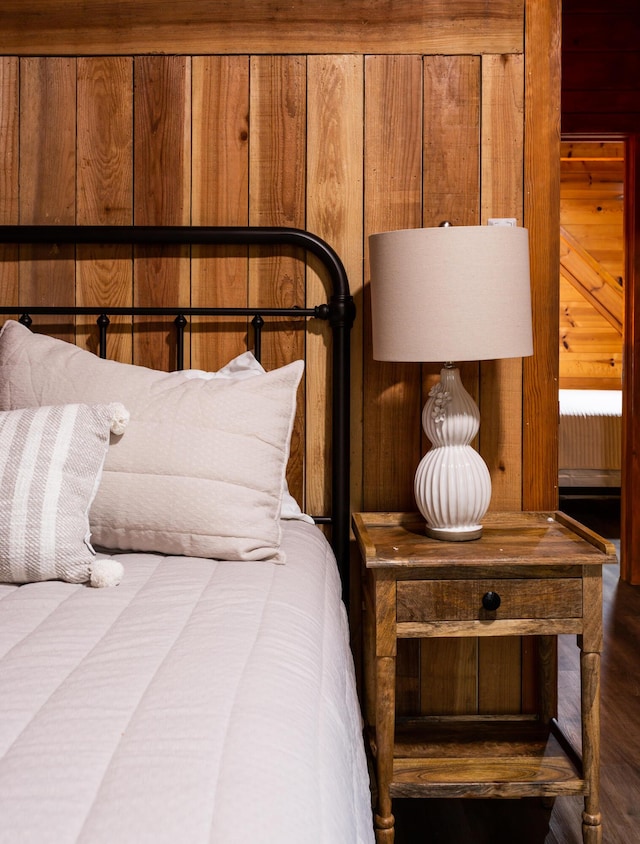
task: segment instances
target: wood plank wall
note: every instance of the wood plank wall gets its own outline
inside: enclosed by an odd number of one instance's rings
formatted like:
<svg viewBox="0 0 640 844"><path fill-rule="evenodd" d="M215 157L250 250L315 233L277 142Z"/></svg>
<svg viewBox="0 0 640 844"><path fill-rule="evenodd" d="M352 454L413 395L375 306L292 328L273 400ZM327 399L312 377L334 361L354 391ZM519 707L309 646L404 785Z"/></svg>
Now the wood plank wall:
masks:
<svg viewBox="0 0 640 844"><path fill-rule="evenodd" d="M359 314L353 332L352 402L352 509L413 509L412 476L425 445L419 426L421 405L439 367L376 363L371 358L367 238L370 233L403 227L485 223L489 216L512 216L531 230L535 352L533 359L464 364L462 377L480 402L483 419L479 445L493 475L493 509L554 509L557 501L557 320L559 84L559 0L475 0L375 3L368 0L327 0L321 7L297 0L284 11L272 0L193 3L193 14L181 4L117 1L101 4L88 16L81 0L59 4L50 0L4 0L0 66L0 190L0 220L5 223L265 224L307 227L333 244L346 265ZM277 259L259 253L247 276L246 256L235 254L230 265L175 250L160 272L156 258L146 255L133 269L125 250L97 250L96 261L75 264L72 254L31 262L25 247L21 267L5 260L0 285L2 301L93 301L108 296L114 303L207 304L223 289L228 301L291 304L319 283L313 267L306 275L293 254ZM533 685L530 653L518 640L407 649L398 679L404 709L489 712L531 707ZM294 440L290 483L307 509L321 508L328 492L318 465L324 458L324 338L317 337L306 348L321 375L308 375L303 402L309 414L309 427ZM134 338L124 326L113 349L120 359L166 367L169 356L154 325ZM192 365L213 368L237 351L247 326L237 325L217 344L192 330ZM266 345L265 362L268 368L303 353L293 336ZM425 669L443 680L436 694ZM79 342L87 342L85 326L79 327ZM275 292L267 280L276 271Z"/></svg>

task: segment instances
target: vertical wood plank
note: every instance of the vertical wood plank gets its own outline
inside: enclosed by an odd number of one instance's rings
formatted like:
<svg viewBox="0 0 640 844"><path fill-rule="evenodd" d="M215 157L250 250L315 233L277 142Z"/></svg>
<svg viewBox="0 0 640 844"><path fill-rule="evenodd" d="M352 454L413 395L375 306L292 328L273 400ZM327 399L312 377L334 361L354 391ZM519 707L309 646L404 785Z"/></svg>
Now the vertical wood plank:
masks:
<svg viewBox="0 0 640 844"><path fill-rule="evenodd" d="M250 225L260 225L305 227L306 144L306 59L299 56L253 56L251 60L249 185L250 193ZM249 297L251 304L263 307L279 305L289 307L305 302L305 279L304 264L295 257L299 252L291 248L276 257L262 249L252 250ZM304 341L299 331L287 330L286 323L275 335L266 329L263 338L263 364L268 370L304 355ZM291 454L287 475L291 493L300 502L304 485L303 471L304 437L302 418L305 401L305 389L303 383L298 393L298 405L291 443Z"/></svg>
<svg viewBox="0 0 640 844"><path fill-rule="evenodd" d="M523 637L531 643L535 643L538 649L537 662L537 685L539 689L538 700L531 703L525 698L523 711L530 712L537 712L543 724L549 723L550 719L558 716L558 636L540 636L538 637Z"/></svg>
<svg viewBox="0 0 640 844"><path fill-rule="evenodd" d="M135 60L134 80L135 90L134 114L135 120L134 218L136 225L184 225L189 223L190 215L189 203L190 181L188 177L190 162L190 58L182 56L138 56Z"/></svg>
<svg viewBox="0 0 640 844"><path fill-rule="evenodd" d="M425 83L424 104L424 188L423 226L432 227L448 221L455 225L478 225L480 218L480 139L481 61L479 56L425 56L424 61ZM475 362L462 362L459 367L465 388L477 402L479 391L479 365ZM423 365L423 381L422 402L426 401L430 389L438 379L442 361ZM424 444L429 447L425 437Z"/></svg>
<svg viewBox="0 0 640 844"><path fill-rule="evenodd" d="M523 453L523 505L525 509L541 510L557 508L558 456L558 339L559 303L558 275L559 259L560 187L560 67L561 29L560 0L525 0L525 45L526 61L524 161L524 222L530 234L534 356L524 360Z"/></svg>
<svg viewBox="0 0 640 844"><path fill-rule="evenodd" d="M76 121L76 59L52 57L20 59L20 202L19 223L24 224L73 224L75 219ZM20 272L20 304L73 305L75 298L75 266L73 245L61 246L52 245L26 246L19 248L22 261ZM50 332L63 339L74 339L74 329L68 317L46 317L46 324L56 328ZM34 317L34 325L43 323L43 319Z"/></svg>
<svg viewBox="0 0 640 844"><path fill-rule="evenodd" d="M478 644L475 638L461 638L457 639L427 640L421 642L420 655L421 666L420 713L426 715L460 715L476 713L478 708L478 669L477 658Z"/></svg>
<svg viewBox="0 0 640 844"><path fill-rule="evenodd" d="M422 222L422 64L419 56L368 56L365 61L365 238L376 232L421 226ZM377 362L373 360L369 289L365 287L363 315L364 323L364 407L363 430L365 460L363 473L364 505L366 510L398 509L405 510L414 508L413 479L421 451L421 421L420 369L418 365ZM365 239L365 281L369 281L368 248Z"/></svg>
<svg viewBox="0 0 640 844"><path fill-rule="evenodd" d="M522 658L520 637L509 637L495 638L481 637L478 646L478 710L480 714L511 713L519 713L522 707L521 684L521 676Z"/></svg>
<svg viewBox="0 0 640 844"><path fill-rule="evenodd" d="M76 59L71 58L27 58L20 61L20 224L73 224L75 220Z"/></svg>
<svg viewBox="0 0 640 844"><path fill-rule="evenodd" d="M445 220L455 225L478 225L480 215L480 71L480 56L444 56L438 55L424 57L424 121L425 127L424 156L424 226L438 226Z"/></svg>
<svg viewBox="0 0 640 844"><path fill-rule="evenodd" d="M481 421L479 436L481 453L489 467L492 485L490 509L506 511L521 509L522 505L522 359L505 359L494 361L483 361L480 366L481 376L480 403Z"/></svg>
<svg viewBox="0 0 640 844"><path fill-rule="evenodd" d="M119 57L78 58L78 78L77 87L78 115L77 124L78 174L77 223L83 225L130 225L133 218L132 190L133 152L133 63L131 58ZM77 246L77 269L76 300L78 305L130 306L133 302L133 281L132 248L127 245L81 245ZM127 317L112 317L108 335L108 358L125 362L132 361L132 342L131 319ZM95 352L98 348L98 335L94 317L77 319L77 343Z"/></svg>
<svg viewBox="0 0 640 844"><path fill-rule="evenodd" d="M14 225L18 223L19 157L19 139L18 135L19 123L19 90L18 59L14 57L0 57L0 159L3 163L0 169L0 225ZM18 246L9 244L0 244L0 300L6 304L16 304L18 300Z"/></svg>
<svg viewBox="0 0 640 844"><path fill-rule="evenodd" d="M17 58L2 56L0 60L0 156L2 163L0 170L0 195L2 199L0 206L0 225L15 225L18 221L18 195L19 185L18 176L19 154L18 132L19 124L19 75Z"/></svg>
<svg viewBox="0 0 640 844"><path fill-rule="evenodd" d="M558 269L559 265L560 177L561 0L526 0L524 17L526 69L525 80L525 129L523 141L524 165L524 224L529 230L534 355L523 360L523 406L522 509L538 510L555 509L558 503L558 392L559 346L558 342L559 300ZM533 711L538 690L530 678L535 676L528 659L535 650L531 648L524 652L522 702L524 711Z"/></svg>
<svg viewBox="0 0 640 844"><path fill-rule="evenodd" d="M523 207L524 58L520 56L484 56L482 60L482 186L481 209L483 224L490 217L514 217L522 224ZM482 362L480 450L489 466L492 480L492 508L501 510L520 509L522 492L521 471L522 449L522 364L520 359ZM510 280L504 279L506 288Z"/></svg>
<svg viewBox="0 0 640 844"><path fill-rule="evenodd" d="M135 58L134 73L134 221L136 225L184 225L190 222L190 106L191 68L189 56L140 56ZM137 258L134 275L134 301L136 305L150 307L188 305L190 301L190 247L138 247L135 252ZM175 344L171 321L151 317L138 327L134 339L134 358L136 363L160 369L175 369Z"/></svg>
<svg viewBox="0 0 640 844"><path fill-rule="evenodd" d="M502 56L492 55L482 57L482 151L481 174L481 220L484 224L489 217L514 217L522 223L523 209L524 57L520 55ZM480 409L482 418L479 436L480 450L490 469L492 484L491 509L520 509L522 498L521 462L522 456L522 363L520 359L481 362ZM489 639L479 642L479 712L520 712L522 684L521 678L522 664L521 638Z"/></svg>
<svg viewBox="0 0 640 844"><path fill-rule="evenodd" d="M132 175L133 145L133 60L128 57L78 58L78 117L77 121L78 149L78 200L77 221L78 225L131 225L133 216Z"/></svg>
<svg viewBox="0 0 640 844"><path fill-rule="evenodd" d="M561 0L526 0L524 17L526 69L525 80L525 129L523 141L524 163L524 225L529 229L534 355L523 360L523 402L522 507L527 510L552 510L558 507L558 393L559 345L557 340L559 315L559 290L557 272L560 262L560 92ZM523 709L533 711L536 691L525 686L523 692Z"/></svg>
<svg viewBox="0 0 640 844"><path fill-rule="evenodd" d="M482 179L481 212L483 224L490 217L516 217L522 225L523 207L523 181L524 85L524 57L520 55L499 56L489 55L482 57Z"/></svg>
<svg viewBox="0 0 640 844"><path fill-rule="evenodd" d="M364 321L363 404L363 497L365 510L414 509L413 478L421 454L421 375L419 365L375 362L372 356L371 326L367 237L381 231L416 227L422 225L423 73L421 56L368 56L365 60L365 163L365 282L362 315ZM419 644L417 640L401 640L398 648L397 671L398 676L397 705L399 713L416 712L419 705Z"/></svg>
<svg viewBox="0 0 640 844"><path fill-rule="evenodd" d="M349 279L351 292L357 305L362 295L362 173L363 139L362 135L364 80L363 57L343 56L312 56L308 57L307 130L307 228L331 244L343 261ZM330 500L329 443L326 424L331 393L331 374L327 352L330 330L328 324L319 324L307 341L306 416L306 461L311 470L306 477L305 510L315 513L328 513ZM354 479L352 494L359 505L361 493L362 451L359 437L361 404L354 401L352 417L353 437L351 455L351 469ZM323 301L325 286L319 274L320 263L310 256L307 278L307 301L311 303ZM354 352L352 360L351 379L352 397L360 396L362 387L361 356ZM352 332L351 343L355 352L362 347L362 322L359 318Z"/></svg>
<svg viewBox="0 0 640 844"><path fill-rule="evenodd" d="M445 220L457 225L477 225L480 217L480 134L481 66L479 56L425 56L424 61L424 108L423 225L438 226ZM420 643L421 684L420 693L420 711L426 714L468 714L477 712L478 698L477 655L479 642L474 637L455 640L424 639ZM461 375L466 389L477 399L479 390L479 366L474 361L460 364ZM442 361L423 365L422 402L426 401L429 390L438 379ZM430 445L424 436L423 440L425 451Z"/></svg>
<svg viewBox="0 0 640 844"><path fill-rule="evenodd" d="M192 224L197 225L247 226L248 222L249 100L249 60L247 56L199 56L192 59L192 88L193 92L192 121ZM248 250L244 248L210 247L194 246L192 250L192 304L197 307L224 304L228 306L246 306L248 297ZM223 330L205 333L201 323L195 317L191 333L192 365L207 370L218 369L233 357L247 349L247 319L226 319Z"/></svg>

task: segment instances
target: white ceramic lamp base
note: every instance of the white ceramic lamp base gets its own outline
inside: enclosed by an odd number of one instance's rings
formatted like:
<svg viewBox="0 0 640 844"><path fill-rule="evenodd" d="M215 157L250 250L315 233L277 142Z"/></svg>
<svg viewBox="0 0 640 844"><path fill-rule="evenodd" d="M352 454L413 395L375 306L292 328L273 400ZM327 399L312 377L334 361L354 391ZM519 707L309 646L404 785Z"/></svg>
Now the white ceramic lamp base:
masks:
<svg viewBox="0 0 640 844"><path fill-rule="evenodd" d="M417 505L426 522L426 533L434 538L451 541L462 541L480 538L482 531L481 521L489 506L491 495L491 481L488 468L479 454L470 444L479 430L480 418L477 406L462 384L458 369L449 363L442 369L440 382L431 390L422 415L423 428L433 447L422 459L416 471L414 489Z"/></svg>

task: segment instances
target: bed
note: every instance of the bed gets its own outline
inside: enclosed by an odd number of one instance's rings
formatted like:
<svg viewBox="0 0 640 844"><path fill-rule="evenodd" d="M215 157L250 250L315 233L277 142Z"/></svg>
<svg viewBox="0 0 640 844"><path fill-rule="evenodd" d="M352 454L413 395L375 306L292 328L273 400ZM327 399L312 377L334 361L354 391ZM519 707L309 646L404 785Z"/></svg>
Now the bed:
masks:
<svg viewBox="0 0 640 844"><path fill-rule="evenodd" d="M559 488L568 494L593 491L619 492L621 482L621 464L622 442L621 436L622 410L622 392L618 390L577 390L561 389L559 393L560 420L559 425Z"/></svg>
<svg viewBox="0 0 640 844"><path fill-rule="evenodd" d="M57 307L68 319L95 317L98 355L29 324L51 310L40 305L5 303L0 346L0 840L9 843L259 844L265 842L360 844L373 841L371 799L347 620L349 536L348 472L349 336L354 310L343 266L331 248L313 235L294 229L26 227L0 227L3 243L90 244L218 244L298 249L306 261L311 254L325 266L328 290L323 302L283 308L180 308L175 320L176 369L171 373L105 358L111 322L118 317L142 318L148 308ZM331 326L330 462L332 473L329 513L306 515L287 487L286 469L304 362L292 361L267 372L260 364L261 331L282 317L300 322L302 332L319 319ZM181 368L190 321L231 316L252 320L247 350L215 372Z"/></svg>

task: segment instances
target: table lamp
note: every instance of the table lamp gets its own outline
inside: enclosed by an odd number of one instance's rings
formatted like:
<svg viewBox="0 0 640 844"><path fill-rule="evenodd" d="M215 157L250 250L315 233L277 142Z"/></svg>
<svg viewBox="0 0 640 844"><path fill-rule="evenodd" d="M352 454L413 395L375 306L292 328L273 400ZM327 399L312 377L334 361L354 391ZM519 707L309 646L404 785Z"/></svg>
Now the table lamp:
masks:
<svg viewBox="0 0 640 844"><path fill-rule="evenodd" d="M422 414L422 425L432 447L421 460L415 475L414 489L417 506L425 519L427 535L444 540L472 540L482 535L482 519L490 505L491 479L485 462L471 444L479 429L480 417L477 405L462 384L456 362L529 356L533 353L531 311L528 234L525 228L503 225L479 226L443 226L383 232L370 236L371 305L374 360L387 361L444 362L439 383L432 388Z"/></svg>

